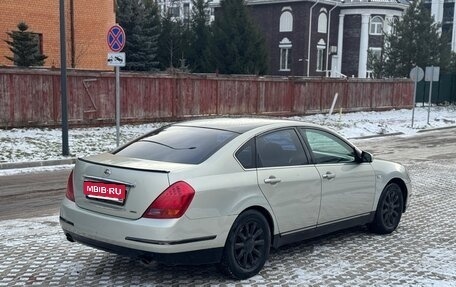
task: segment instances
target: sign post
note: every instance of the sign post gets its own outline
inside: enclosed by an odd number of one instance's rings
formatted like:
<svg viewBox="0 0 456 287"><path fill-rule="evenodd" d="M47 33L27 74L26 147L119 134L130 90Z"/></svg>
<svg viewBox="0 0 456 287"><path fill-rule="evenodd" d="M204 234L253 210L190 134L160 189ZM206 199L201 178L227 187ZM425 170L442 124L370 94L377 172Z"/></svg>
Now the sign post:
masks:
<svg viewBox="0 0 456 287"><path fill-rule="evenodd" d="M126 62L125 59L125 53L118 53L123 49L125 45L126 37L125 33L122 27L118 25L113 25L109 30L107 34L107 41L109 48L115 53L108 53L107 65L111 66L115 66L115 79L116 77L115 94L116 94L115 98L116 108L115 106L116 114L115 116L116 120L116 141L117 147L119 146L120 130L120 67L124 67Z"/></svg>
<svg viewBox="0 0 456 287"><path fill-rule="evenodd" d="M67 85L67 73L66 56L66 52L65 19L65 5L63 0L59 0L60 24L60 55L61 63L60 67L61 73L61 106L62 128L62 155L66 156L70 155L69 147L68 130L68 124Z"/></svg>
<svg viewBox="0 0 456 287"><path fill-rule="evenodd" d="M410 71L410 77L414 82L413 104L412 113L412 122L411 126L413 129L414 123L414 115L415 111L416 99L417 83L422 80L424 76L424 72L423 69L417 66Z"/></svg>
<svg viewBox="0 0 456 287"><path fill-rule="evenodd" d="M429 66L431 67L426 67L425 74L425 81L430 81L429 97L428 104L428 110L427 123L429 126L430 122L430 110L432 103L431 101L432 97L432 85L433 81L439 82L439 77L440 67Z"/></svg>

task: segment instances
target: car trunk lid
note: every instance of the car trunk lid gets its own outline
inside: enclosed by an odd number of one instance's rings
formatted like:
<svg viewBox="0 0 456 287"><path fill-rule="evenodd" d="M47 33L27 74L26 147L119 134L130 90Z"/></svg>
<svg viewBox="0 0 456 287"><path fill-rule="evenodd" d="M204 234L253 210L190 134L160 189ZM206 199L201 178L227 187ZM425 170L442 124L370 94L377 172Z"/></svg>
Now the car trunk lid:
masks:
<svg viewBox="0 0 456 287"><path fill-rule="evenodd" d="M170 184L168 174L173 171L185 169L190 165L145 160L118 156L108 153L77 160L74 171L74 180L75 202L80 207L92 211L113 216L131 219L136 219L140 218L150 205Z"/></svg>

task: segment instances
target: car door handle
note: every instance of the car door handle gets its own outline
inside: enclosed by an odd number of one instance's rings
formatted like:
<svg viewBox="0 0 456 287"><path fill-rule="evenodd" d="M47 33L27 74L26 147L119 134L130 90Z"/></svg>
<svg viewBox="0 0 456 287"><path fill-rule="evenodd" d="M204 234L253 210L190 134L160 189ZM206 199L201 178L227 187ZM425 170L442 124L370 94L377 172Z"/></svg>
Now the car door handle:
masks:
<svg viewBox="0 0 456 287"><path fill-rule="evenodd" d="M322 177L322 178L330 180L335 178L336 176L337 175L333 173L328 171L328 172L325 173L327 174L323 174Z"/></svg>
<svg viewBox="0 0 456 287"><path fill-rule="evenodd" d="M269 184L273 184L271 185L281 182L281 179L277 178L274 176L270 176L269 178L265 179L264 178L264 183Z"/></svg>

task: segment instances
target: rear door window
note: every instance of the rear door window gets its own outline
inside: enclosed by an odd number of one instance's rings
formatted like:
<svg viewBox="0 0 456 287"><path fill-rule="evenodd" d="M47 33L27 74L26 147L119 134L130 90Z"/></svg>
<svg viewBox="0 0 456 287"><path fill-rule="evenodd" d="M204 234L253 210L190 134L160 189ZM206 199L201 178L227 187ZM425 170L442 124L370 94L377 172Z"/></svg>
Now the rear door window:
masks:
<svg viewBox="0 0 456 287"><path fill-rule="evenodd" d="M158 130L138 140L133 142L115 153L122 156L149 160L179 163L194 164L198 164L203 162L223 146L239 134L231 131L206 128L185 126L169 126Z"/></svg>
<svg viewBox="0 0 456 287"><path fill-rule="evenodd" d="M236 157L241 164L245 169L254 168L256 167L256 163L255 160L256 156L255 149L255 140L251 139L240 148L236 153Z"/></svg>
<svg viewBox="0 0 456 287"><path fill-rule="evenodd" d="M302 144L295 130L293 129L286 129L273 132L259 136L256 141L258 157L258 167L271 167L288 166L303 165L308 163Z"/></svg>

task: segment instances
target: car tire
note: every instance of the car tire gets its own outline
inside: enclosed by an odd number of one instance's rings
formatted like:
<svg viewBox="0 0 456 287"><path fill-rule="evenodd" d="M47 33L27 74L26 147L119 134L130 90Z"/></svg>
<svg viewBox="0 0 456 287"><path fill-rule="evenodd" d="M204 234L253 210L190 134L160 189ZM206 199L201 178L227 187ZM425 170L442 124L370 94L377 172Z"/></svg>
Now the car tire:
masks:
<svg viewBox="0 0 456 287"><path fill-rule="evenodd" d="M397 227L400 221L402 215L404 203L403 195L401 189L399 185L395 183L389 183L384 189L379 200L375 216L373 222L369 225L369 229L373 232L379 234L388 234L394 231Z"/></svg>
<svg viewBox="0 0 456 287"><path fill-rule="evenodd" d="M265 218L260 212L253 210L249 210L240 214L233 224L231 228L224 248L223 255L219 268L225 274L236 279L247 279L257 274L263 267L269 255L271 240L271 236L269 224Z"/></svg>

